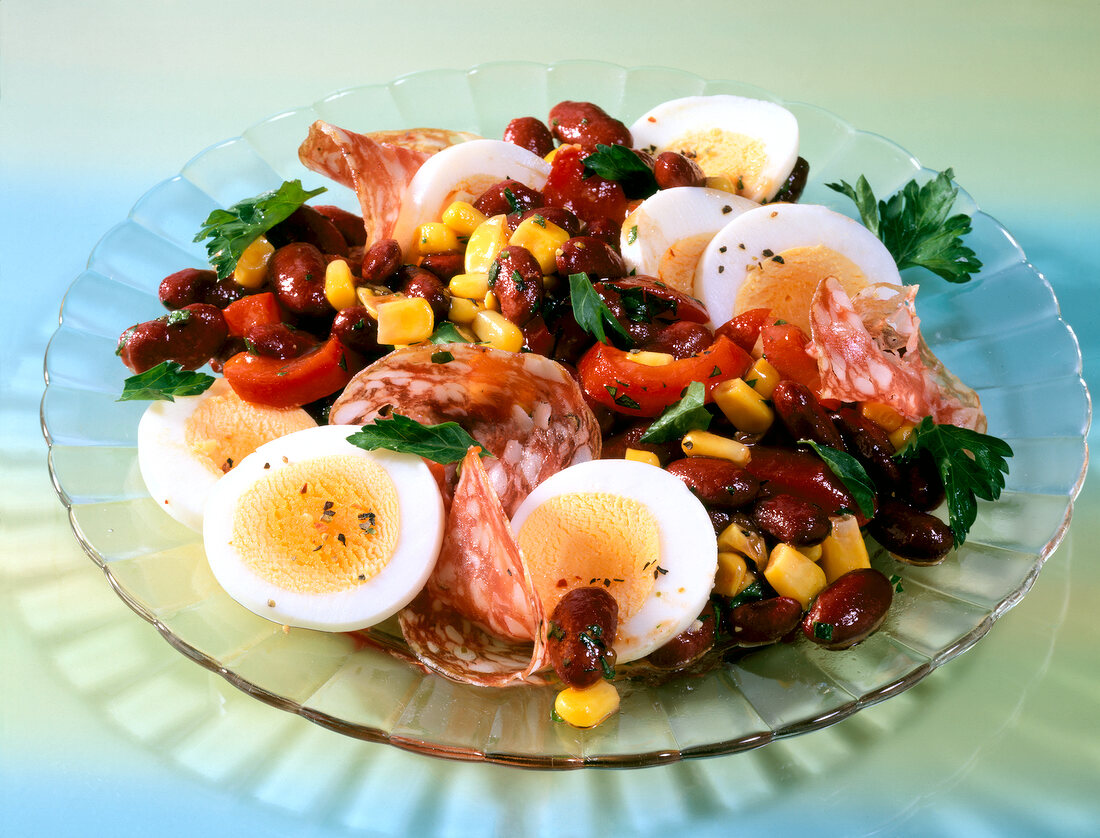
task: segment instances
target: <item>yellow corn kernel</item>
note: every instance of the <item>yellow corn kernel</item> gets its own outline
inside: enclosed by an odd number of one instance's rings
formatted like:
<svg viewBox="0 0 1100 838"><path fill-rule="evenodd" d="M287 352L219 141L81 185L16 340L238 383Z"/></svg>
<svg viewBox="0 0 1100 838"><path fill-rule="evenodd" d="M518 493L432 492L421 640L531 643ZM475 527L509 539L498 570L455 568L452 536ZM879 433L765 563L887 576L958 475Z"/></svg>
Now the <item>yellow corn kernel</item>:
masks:
<svg viewBox="0 0 1100 838"><path fill-rule="evenodd" d="M452 277L448 284L448 289L453 296L474 300L482 300L489 289L487 273L479 272L458 274Z"/></svg>
<svg viewBox="0 0 1100 838"><path fill-rule="evenodd" d="M543 286L544 290L550 293L553 293L561 283L560 277L556 274L543 275Z"/></svg>
<svg viewBox="0 0 1100 838"><path fill-rule="evenodd" d="M267 278L268 263L275 250L274 246L263 236L259 236L245 248L238 259L233 274L235 282L242 287L252 289L260 287Z"/></svg>
<svg viewBox="0 0 1100 838"><path fill-rule="evenodd" d="M554 158L558 152L560 146L554 148L544 156L544 160L549 163L552 163Z"/></svg>
<svg viewBox="0 0 1100 838"><path fill-rule="evenodd" d="M465 252L464 265L466 273L487 273L500 250L508 243L507 217L503 214L491 217L477 227L470 235Z"/></svg>
<svg viewBox="0 0 1100 838"><path fill-rule="evenodd" d="M911 422L906 421L895 430L888 434L888 438L896 451L900 451L907 444L915 429L915 424Z"/></svg>
<svg viewBox="0 0 1100 838"><path fill-rule="evenodd" d="M707 176L705 185L707 188L716 189L734 194L738 194L738 190L732 180L727 175L719 175L715 176Z"/></svg>
<svg viewBox="0 0 1100 838"><path fill-rule="evenodd" d="M473 300L460 297L452 297L450 301L450 307L448 317L449 320L457 324L464 325L469 325L481 308L478 303Z"/></svg>
<svg viewBox="0 0 1100 838"><path fill-rule="evenodd" d="M772 364L762 357L757 359L743 377L746 382L750 384L754 391L766 400L771 397L775 387L781 379L781 375Z"/></svg>
<svg viewBox="0 0 1100 838"><path fill-rule="evenodd" d="M467 201L455 201L449 205L442 215L442 221L460 236L470 236L479 225L487 220L487 216Z"/></svg>
<svg viewBox="0 0 1100 838"><path fill-rule="evenodd" d="M750 449L741 443L729 438L720 436L706 431L694 430L684 436L681 443L682 450L688 457L710 457L729 460L740 466L746 465L750 459Z"/></svg>
<svg viewBox="0 0 1100 838"><path fill-rule="evenodd" d="M748 567L744 556L735 552L720 552L718 554L718 562L713 591L719 595L732 597L742 592L754 580L754 576Z"/></svg>
<svg viewBox="0 0 1100 838"><path fill-rule="evenodd" d="M856 518L851 515L833 519L831 533L821 545L822 555L819 564L823 571L829 584L849 571L871 567L867 548Z"/></svg>
<svg viewBox="0 0 1100 838"><path fill-rule="evenodd" d="M377 340L379 344L396 345L407 345L426 340L430 337L434 329L434 318L431 307L427 300L421 297L409 297L390 301L377 307L378 335Z"/></svg>
<svg viewBox="0 0 1100 838"><path fill-rule="evenodd" d="M576 728L590 728L596 726L619 710L620 699L618 692L612 683L602 679L591 686L584 688L567 687L557 694L554 704L555 712L563 721Z"/></svg>
<svg viewBox="0 0 1100 838"><path fill-rule="evenodd" d="M442 222L427 222L417 228L414 239L415 252L420 256L434 254L456 252L462 251L463 247L455 231Z"/></svg>
<svg viewBox="0 0 1100 838"><path fill-rule="evenodd" d="M774 410L767 404L765 399L741 378L722 381L713 389L712 394L715 402L736 429L748 433L763 433L771 426L775 417Z"/></svg>
<svg viewBox="0 0 1100 838"><path fill-rule="evenodd" d="M673 355L667 353L640 350L628 352L626 356L627 360L643 365L653 367L664 366L672 363L675 359Z"/></svg>
<svg viewBox="0 0 1100 838"><path fill-rule="evenodd" d="M889 433L897 430L905 421L904 417L889 405L873 402L863 402L860 407L860 411L863 416L873 421Z"/></svg>
<svg viewBox="0 0 1100 838"><path fill-rule="evenodd" d="M796 549L813 562L818 562L822 559L823 551L822 544L818 544L809 546L803 546Z"/></svg>
<svg viewBox="0 0 1100 838"><path fill-rule="evenodd" d="M526 248L535 258L539 264L543 274L552 274L556 269L556 253L570 237L567 231L545 218L537 214L529 217L520 223L509 239L509 244Z"/></svg>
<svg viewBox="0 0 1100 838"><path fill-rule="evenodd" d="M487 291L482 301L482 308L493 311L499 311L500 309L498 298L496 296L492 291Z"/></svg>
<svg viewBox="0 0 1100 838"><path fill-rule="evenodd" d="M624 459L641 462L660 467L660 460L657 454L651 451L631 448L627 447L625 451Z"/></svg>
<svg viewBox="0 0 1100 838"><path fill-rule="evenodd" d="M523 334L519 327L497 312L483 309L476 314L472 321L471 326L479 341L486 343L495 348L512 352L519 352L523 346Z"/></svg>
<svg viewBox="0 0 1100 838"><path fill-rule="evenodd" d="M805 611L809 607L811 602L827 584L826 575L819 565L811 561L796 549L785 543L779 543L771 552L767 566L764 570L764 576L779 595L790 597L799 601Z"/></svg>
<svg viewBox="0 0 1100 838"><path fill-rule="evenodd" d="M336 259L328 263L325 274L324 291L327 301L338 311L356 305L358 298L350 269L347 262L342 259Z"/></svg>
<svg viewBox="0 0 1100 838"><path fill-rule="evenodd" d="M762 569L767 561L767 550L763 536L758 533L743 529L736 521L726 527L718 537L718 552L732 552L737 553L753 561L757 569Z"/></svg>

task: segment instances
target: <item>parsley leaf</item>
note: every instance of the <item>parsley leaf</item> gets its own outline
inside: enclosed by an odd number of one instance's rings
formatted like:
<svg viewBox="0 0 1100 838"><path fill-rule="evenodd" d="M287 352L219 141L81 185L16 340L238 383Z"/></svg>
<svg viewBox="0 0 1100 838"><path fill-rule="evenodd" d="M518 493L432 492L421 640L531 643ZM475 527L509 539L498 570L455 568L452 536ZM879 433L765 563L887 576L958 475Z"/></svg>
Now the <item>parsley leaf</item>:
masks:
<svg viewBox="0 0 1100 838"><path fill-rule="evenodd" d="M198 395L206 391L216 379L208 374L192 371L185 371L179 363L172 361L165 361L141 373L127 378L124 382L124 389L117 401L144 400L158 400L174 402L176 396L187 396Z"/></svg>
<svg viewBox="0 0 1100 838"><path fill-rule="evenodd" d="M860 512L867 518L873 516L875 509L874 503L876 491L873 483L860 462L845 452L818 443L809 439L800 439L798 444L806 444L813 448L837 478L841 481L852 496Z"/></svg>
<svg viewBox="0 0 1100 838"><path fill-rule="evenodd" d="M401 453L410 453L444 465L462 460L470 447L481 445L456 422L449 422L433 425L422 424L406 416L395 413L389 418L380 418L348 436L348 442L365 450L385 449ZM490 456L483 449L480 456Z"/></svg>
<svg viewBox="0 0 1100 838"><path fill-rule="evenodd" d="M633 287L617 288L625 314L630 321L636 323L650 323L662 314L669 313L674 317L677 312L677 301L669 299L664 299L650 292L646 287Z"/></svg>
<svg viewBox="0 0 1100 838"><path fill-rule="evenodd" d="M611 343L604 329L605 322L621 340L628 345L634 343L628 333L599 295L585 273L569 274L570 290L570 299L575 319L580 327L603 343Z"/></svg>
<svg viewBox="0 0 1100 838"><path fill-rule="evenodd" d="M449 321L442 321L435 329L429 339L432 344L456 343L470 343L461 333L453 322Z"/></svg>
<svg viewBox="0 0 1100 838"><path fill-rule="evenodd" d="M608 180L618 182L623 189L626 198L631 200L649 197L659 190L652 170L630 149L624 146L597 144L597 151L584 158L583 163L586 173L597 175Z"/></svg>
<svg viewBox="0 0 1100 838"><path fill-rule="evenodd" d="M962 546L977 514L976 498L992 501L997 499L1005 485L1005 476L1009 469L1005 458L1013 455L1012 449L1004 440L968 429L946 424L935 424L930 417L925 417L915 429L906 446L895 456L907 462L923 451L932 456L945 488L950 524L956 548Z"/></svg>
<svg viewBox="0 0 1100 838"><path fill-rule="evenodd" d="M949 168L921 187L913 179L887 200L877 201L866 178L861 175L854 187L844 181L826 184L831 189L847 196L855 203L864 225L882 241L895 259L899 270L911 267L923 267L950 282L967 282L983 266L974 251L963 244L962 237L971 231L970 217L962 213L948 216L958 193L958 187L952 185L953 170Z"/></svg>
<svg viewBox="0 0 1100 838"><path fill-rule="evenodd" d="M682 398L665 409L660 415L639 438L639 442L652 443L661 443L671 441L680 437L692 430L708 428L713 417L704 407L705 389L702 382L695 381L688 385Z"/></svg>
<svg viewBox="0 0 1100 838"><path fill-rule="evenodd" d="M193 241L200 242L209 237L206 247L210 264L216 269L218 278L223 279L230 275L242 253L252 242L289 216L310 198L326 191L325 186L307 192L303 189L300 180L286 181L277 189L241 201L226 209L217 209L211 212Z"/></svg>

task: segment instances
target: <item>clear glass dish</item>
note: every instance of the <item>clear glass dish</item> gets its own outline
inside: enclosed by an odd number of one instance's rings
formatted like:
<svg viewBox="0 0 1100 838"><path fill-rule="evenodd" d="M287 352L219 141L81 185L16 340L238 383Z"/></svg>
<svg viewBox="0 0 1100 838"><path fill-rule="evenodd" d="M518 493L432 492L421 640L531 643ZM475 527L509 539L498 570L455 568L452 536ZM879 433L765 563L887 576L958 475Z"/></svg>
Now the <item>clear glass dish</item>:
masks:
<svg viewBox="0 0 1100 838"><path fill-rule="evenodd" d="M310 123L319 118L359 131L434 125L499 137L513 115L544 115L560 99L593 100L628 122L661 100L692 94L733 93L781 101L764 91L729 81L709 81L677 70L565 61L557 64L503 63L411 74L390 83L341 90L311 105L280 113L197 155L174 177L152 188L100 242L63 300L60 324L47 349L42 417L53 481L80 542L120 597L182 653L256 698L346 735L439 757L539 768L633 767L746 750L833 723L904 690L976 643L1026 592L1063 536L1085 474L1090 407L1077 340L1061 318L1052 290L1005 229L961 193L961 208L974 213L970 243L985 264L977 279L959 287L925 275L917 304L927 339L945 364L981 394L992 432L1015 448L1006 491L996 505L985 504L964 548L935 568L907 567L878 554L874 563L903 584L886 624L870 640L839 654L802 642L762 649L702 676L675 678L659 686L624 682L621 713L593 731L577 731L549 720L554 688L529 686L493 690L457 684L422 672L355 636L283 629L244 610L219 589L206 564L200 538L163 514L147 494L136 465L136 426L144 404L116 401L127 372L113 354L119 332L159 311L155 296L160 277L186 266L203 266L205 253L191 238L209 211L299 177L307 187L328 185L326 201L356 208L352 194L301 167L295 152ZM805 198L853 215L851 204L823 184L865 174L878 195L887 194L923 172L917 160L889 140L859 131L817 107L783 101L799 117L802 155L812 166Z"/></svg>

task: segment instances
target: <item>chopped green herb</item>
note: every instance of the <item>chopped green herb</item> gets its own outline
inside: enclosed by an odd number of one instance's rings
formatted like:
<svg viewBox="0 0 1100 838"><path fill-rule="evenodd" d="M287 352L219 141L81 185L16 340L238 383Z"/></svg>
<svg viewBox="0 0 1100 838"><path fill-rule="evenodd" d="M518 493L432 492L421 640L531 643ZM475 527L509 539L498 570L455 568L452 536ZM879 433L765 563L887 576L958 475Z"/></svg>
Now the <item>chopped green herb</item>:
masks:
<svg viewBox="0 0 1100 838"><path fill-rule="evenodd" d="M569 275L571 303L575 320L580 327L603 343L611 343L605 330L605 324L629 347L633 342L629 334L604 302L585 273L575 273Z"/></svg>
<svg viewBox="0 0 1100 838"><path fill-rule="evenodd" d="M389 418L380 418L348 436L348 442L365 450L385 449L401 453L410 453L444 465L462 460L471 446L481 445L454 421L433 425L422 424L406 416L395 413ZM483 449L480 456L491 455Z"/></svg>
<svg viewBox="0 0 1100 838"><path fill-rule="evenodd" d="M192 312L186 309L180 309L171 312L163 318L165 323L170 326L183 324L188 322L191 318Z"/></svg>
<svg viewBox="0 0 1100 838"><path fill-rule="evenodd" d="M829 623L813 622L813 634L816 639L829 642L833 639L834 625Z"/></svg>
<svg viewBox="0 0 1100 838"><path fill-rule="evenodd" d="M206 391L214 382L216 378L204 373L183 370L181 365L173 361L165 361L143 372L127 378L124 382L123 392L117 401L144 400L160 400L174 402L176 396L187 396L198 395Z"/></svg>
<svg viewBox="0 0 1100 838"><path fill-rule="evenodd" d="M620 184L627 199L631 200L649 197L659 190L652 170L631 149L624 146L597 144L596 151L583 159L583 166L588 175L594 174Z"/></svg>
<svg viewBox="0 0 1100 838"><path fill-rule="evenodd" d="M645 287L616 288L626 316L631 322L640 323L650 323L659 316L666 313L676 316L678 306L674 300L662 298L649 292Z"/></svg>
<svg viewBox="0 0 1100 838"><path fill-rule="evenodd" d="M675 403L666 408L660 415L639 438L639 442L652 443L664 443L680 438L691 430L708 428L713 416L704 406L705 396L705 388L701 382L692 382L688 386L683 397Z"/></svg>
<svg viewBox="0 0 1100 838"><path fill-rule="evenodd" d="M517 198L511 189L506 187L503 191L503 195L509 206L509 213L516 213L522 209Z"/></svg>
<svg viewBox="0 0 1100 838"><path fill-rule="evenodd" d="M443 350L432 353L430 357L431 362L435 364L443 364L448 363L454 360L453 353Z"/></svg>
<svg viewBox="0 0 1100 838"><path fill-rule="evenodd" d="M638 233L638 225L633 225L628 229L627 242L629 244L633 244L637 241Z"/></svg>
<svg viewBox="0 0 1100 838"><path fill-rule="evenodd" d="M860 462L845 452L823 445L808 439L800 439L798 444L806 444L813 448L837 478L842 482L854 499L858 508L866 519L874 515L876 490L873 483Z"/></svg>

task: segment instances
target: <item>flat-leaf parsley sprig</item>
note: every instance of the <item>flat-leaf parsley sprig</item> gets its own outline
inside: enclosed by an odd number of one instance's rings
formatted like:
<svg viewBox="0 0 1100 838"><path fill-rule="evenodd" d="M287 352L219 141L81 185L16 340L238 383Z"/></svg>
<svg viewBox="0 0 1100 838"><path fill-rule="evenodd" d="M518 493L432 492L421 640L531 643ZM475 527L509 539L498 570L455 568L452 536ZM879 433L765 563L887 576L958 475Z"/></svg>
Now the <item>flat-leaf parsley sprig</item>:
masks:
<svg viewBox="0 0 1100 838"><path fill-rule="evenodd" d="M481 445L455 421L431 425L423 424L409 417L394 412L390 418L379 418L348 436L348 442L365 450L385 449L401 453L410 453L443 465L461 461L471 447ZM492 456L489 452L482 450L480 456Z"/></svg>
<svg viewBox="0 0 1100 838"><path fill-rule="evenodd" d="M165 361L147 370L125 379L123 392L117 401L135 401L142 400L174 402L176 396L190 396L199 395L206 391L215 381L215 377L200 372L184 370L180 364L174 361Z"/></svg>

